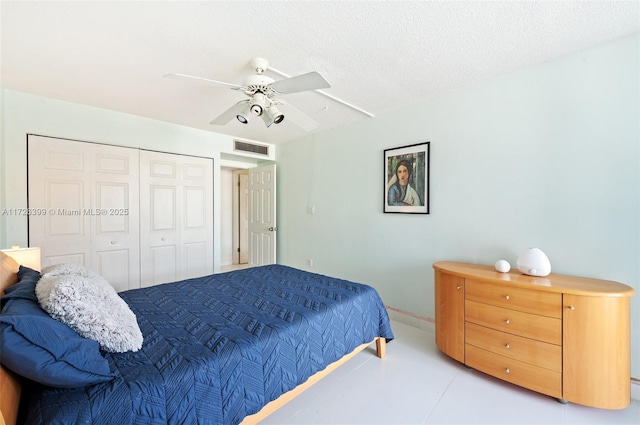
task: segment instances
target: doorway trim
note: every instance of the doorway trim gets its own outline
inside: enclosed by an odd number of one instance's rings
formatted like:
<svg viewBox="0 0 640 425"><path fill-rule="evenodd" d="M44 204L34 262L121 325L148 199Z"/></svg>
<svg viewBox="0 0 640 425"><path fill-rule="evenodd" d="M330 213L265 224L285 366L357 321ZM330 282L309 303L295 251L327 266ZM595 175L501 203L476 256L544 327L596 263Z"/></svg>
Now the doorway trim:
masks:
<svg viewBox="0 0 640 425"><path fill-rule="evenodd" d="M233 230L232 237L233 264L244 264L248 263L249 254L248 233L248 219L249 215L248 208L248 176L249 174L247 169L240 169L232 171L233 179L233 198L232 221Z"/></svg>

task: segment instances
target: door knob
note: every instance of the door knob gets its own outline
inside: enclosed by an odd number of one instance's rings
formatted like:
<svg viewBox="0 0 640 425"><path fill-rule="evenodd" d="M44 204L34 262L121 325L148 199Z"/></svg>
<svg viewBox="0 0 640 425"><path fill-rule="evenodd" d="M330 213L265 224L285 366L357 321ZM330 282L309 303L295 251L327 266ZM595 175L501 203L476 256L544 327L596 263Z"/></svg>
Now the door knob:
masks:
<svg viewBox="0 0 640 425"><path fill-rule="evenodd" d="M274 232L272 231L277 231L277 227L269 227L269 229L267 230Z"/></svg>

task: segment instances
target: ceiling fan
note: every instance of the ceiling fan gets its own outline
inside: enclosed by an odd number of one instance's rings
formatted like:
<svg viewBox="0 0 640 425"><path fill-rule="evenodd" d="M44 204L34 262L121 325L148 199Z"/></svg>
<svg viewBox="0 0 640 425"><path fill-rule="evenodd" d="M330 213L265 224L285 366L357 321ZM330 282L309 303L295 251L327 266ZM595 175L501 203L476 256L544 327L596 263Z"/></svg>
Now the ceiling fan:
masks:
<svg viewBox="0 0 640 425"><path fill-rule="evenodd" d="M247 124L253 116L261 117L267 127L280 123L285 119L285 115L280 110L280 106L286 113L286 118L294 124L307 131L311 131L319 125L316 121L282 100L277 96L281 95L331 87L321 74L315 71L300 75L282 79L277 81L263 74L268 68L268 60L261 58L255 58L250 62L257 74L248 76L242 85L238 85L209 79L182 74L166 74L167 78L196 80L217 85L226 86L234 90L242 91L249 98L240 101L212 120L209 124L218 125L225 125L235 117L240 123Z"/></svg>

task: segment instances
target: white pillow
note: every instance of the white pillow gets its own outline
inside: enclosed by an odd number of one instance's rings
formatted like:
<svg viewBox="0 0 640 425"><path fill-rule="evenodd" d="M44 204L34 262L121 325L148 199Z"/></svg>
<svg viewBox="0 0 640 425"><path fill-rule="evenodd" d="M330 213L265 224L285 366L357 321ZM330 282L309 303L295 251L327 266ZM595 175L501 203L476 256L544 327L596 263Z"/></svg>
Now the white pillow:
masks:
<svg viewBox="0 0 640 425"><path fill-rule="evenodd" d="M65 263L63 264L57 264L45 267L40 274L43 276L78 275L82 276L91 277L99 276L97 273L79 264L73 263Z"/></svg>
<svg viewBox="0 0 640 425"><path fill-rule="evenodd" d="M36 285L35 291L42 308L54 318L68 325L82 336L97 341L104 350L111 352L137 351L142 347L143 338L135 316L126 303L106 280L95 272L78 265L65 264L44 268L42 277Z"/></svg>

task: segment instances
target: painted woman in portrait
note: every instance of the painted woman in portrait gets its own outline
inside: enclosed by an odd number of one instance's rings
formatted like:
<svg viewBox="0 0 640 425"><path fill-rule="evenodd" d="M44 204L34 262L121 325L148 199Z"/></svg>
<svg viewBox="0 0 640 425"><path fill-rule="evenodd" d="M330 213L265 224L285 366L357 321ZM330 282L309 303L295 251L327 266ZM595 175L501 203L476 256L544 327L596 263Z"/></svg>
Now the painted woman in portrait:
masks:
<svg viewBox="0 0 640 425"><path fill-rule="evenodd" d="M413 166L409 160L403 158L396 166L394 182L390 185L388 195L388 205L393 206L423 206L422 202L416 190L411 186L413 170Z"/></svg>

